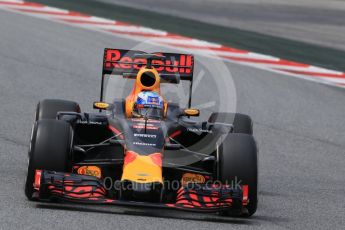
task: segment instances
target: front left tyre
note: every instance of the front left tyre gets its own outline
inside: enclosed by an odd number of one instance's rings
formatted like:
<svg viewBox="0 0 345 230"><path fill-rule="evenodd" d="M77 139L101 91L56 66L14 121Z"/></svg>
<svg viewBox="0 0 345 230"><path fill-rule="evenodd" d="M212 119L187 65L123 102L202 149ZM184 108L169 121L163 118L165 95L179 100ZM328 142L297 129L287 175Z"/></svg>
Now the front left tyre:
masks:
<svg viewBox="0 0 345 230"><path fill-rule="evenodd" d="M234 127L233 133L242 133L250 135L253 135L253 123L251 117L245 114L237 113L232 113L221 112L217 113L212 113L208 121L212 123L217 122L225 123L228 124L232 124Z"/></svg>
<svg viewBox="0 0 345 230"><path fill-rule="evenodd" d="M218 178L222 183L237 187L237 186L248 185L248 194L249 202L246 208L248 213L242 213L241 216L246 217L250 217L256 212L258 200L258 167L257 146L253 136L251 135L239 133L229 133L217 150L218 160ZM231 211L229 212L223 212L222 215L232 215Z"/></svg>

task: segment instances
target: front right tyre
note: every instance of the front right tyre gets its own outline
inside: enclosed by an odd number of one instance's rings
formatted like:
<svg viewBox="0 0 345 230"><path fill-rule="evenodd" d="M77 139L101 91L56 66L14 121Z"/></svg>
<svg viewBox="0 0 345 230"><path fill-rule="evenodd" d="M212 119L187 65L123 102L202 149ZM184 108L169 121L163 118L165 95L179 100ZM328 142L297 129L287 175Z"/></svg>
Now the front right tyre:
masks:
<svg viewBox="0 0 345 230"><path fill-rule="evenodd" d="M25 185L25 195L30 200L34 200L33 196L34 190L33 186L35 173L36 169L43 170L48 170L60 172L70 172L72 167L72 160L71 151L73 139L73 130L68 122L57 120L43 119L36 122L33 128L32 136L30 141L29 156L29 160L26 180Z"/></svg>
<svg viewBox="0 0 345 230"><path fill-rule="evenodd" d="M44 119L56 119L58 111L59 112L64 111L80 113L81 110L79 104L75 102L66 100L54 99L46 99L41 101L37 104L36 111L36 115L35 119L36 121Z"/></svg>

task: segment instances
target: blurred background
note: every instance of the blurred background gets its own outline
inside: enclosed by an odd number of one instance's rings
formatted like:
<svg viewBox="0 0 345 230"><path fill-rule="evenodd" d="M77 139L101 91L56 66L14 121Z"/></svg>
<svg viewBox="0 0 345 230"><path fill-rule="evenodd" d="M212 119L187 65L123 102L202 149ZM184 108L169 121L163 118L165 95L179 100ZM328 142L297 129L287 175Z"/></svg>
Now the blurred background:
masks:
<svg viewBox="0 0 345 230"><path fill-rule="evenodd" d="M232 28L236 28L265 34L272 35L329 47L345 50L345 0L234 0L162 0L158 1L154 0L95 0L97 1L120 5L157 12L178 17L197 20L203 22Z"/></svg>

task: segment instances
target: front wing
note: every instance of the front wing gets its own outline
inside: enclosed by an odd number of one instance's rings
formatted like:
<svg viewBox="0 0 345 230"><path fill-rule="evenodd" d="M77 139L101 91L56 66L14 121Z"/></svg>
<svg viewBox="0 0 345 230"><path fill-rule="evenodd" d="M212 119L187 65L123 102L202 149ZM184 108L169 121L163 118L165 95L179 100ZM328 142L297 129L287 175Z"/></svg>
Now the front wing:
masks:
<svg viewBox="0 0 345 230"><path fill-rule="evenodd" d="M39 200L58 200L77 203L100 204L107 204L125 206L135 206L176 209L188 211L205 212L216 212L235 209L240 211L248 202L247 198L248 188L243 186L243 189L234 189L224 186L208 186L204 185L194 186L185 186L180 188L177 192L176 203L156 203L118 200L109 198L109 193L105 188L102 181L96 177L76 174L64 173L40 170L36 170L35 174L34 187L35 191L33 197Z"/></svg>

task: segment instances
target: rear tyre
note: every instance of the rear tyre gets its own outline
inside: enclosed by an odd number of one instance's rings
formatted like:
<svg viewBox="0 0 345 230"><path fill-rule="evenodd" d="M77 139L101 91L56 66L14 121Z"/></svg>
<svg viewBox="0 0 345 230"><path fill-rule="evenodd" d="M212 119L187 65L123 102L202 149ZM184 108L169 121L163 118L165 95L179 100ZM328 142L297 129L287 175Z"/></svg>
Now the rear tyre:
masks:
<svg viewBox="0 0 345 230"><path fill-rule="evenodd" d="M62 111L76 112L80 113L80 107L78 103L71 101L55 99L46 99L39 102L36 109L36 121L43 119L56 119L57 113L57 112Z"/></svg>
<svg viewBox="0 0 345 230"><path fill-rule="evenodd" d="M257 148L256 143L252 135L244 134L234 134L230 133L225 139L218 149L218 175L221 182L235 186L237 181L241 185L248 185L249 190L248 194L249 202L247 206L248 213L240 215L248 218L256 212L257 206L258 171L257 154ZM223 212L220 214L231 216L229 215L234 215L230 212Z"/></svg>
<svg viewBox="0 0 345 230"><path fill-rule="evenodd" d="M214 122L218 122L230 124L233 124L234 128L234 133L242 133L251 135L253 134L253 130L252 119L247 115L239 113L229 113L221 112L219 113L212 113L209 119L209 122L214 123Z"/></svg>
<svg viewBox="0 0 345 230"><path fill-rule="evenodd" d="M73 136L73 131L69 123L57 120L42 120L35 123L30 143L29 152L29 161L26 181L25 184L25 195L29 200L33 200L32 196L34 191L33 185L34 181L34 176L36 169L56 171L59 172L71 172L72 162L71 151Z"/></svg>

